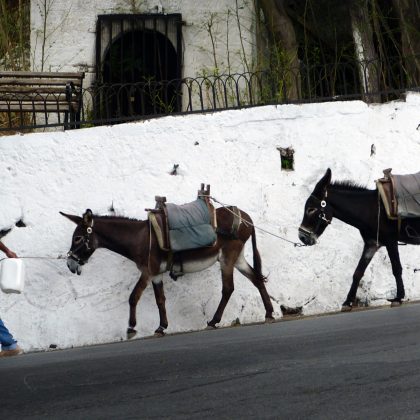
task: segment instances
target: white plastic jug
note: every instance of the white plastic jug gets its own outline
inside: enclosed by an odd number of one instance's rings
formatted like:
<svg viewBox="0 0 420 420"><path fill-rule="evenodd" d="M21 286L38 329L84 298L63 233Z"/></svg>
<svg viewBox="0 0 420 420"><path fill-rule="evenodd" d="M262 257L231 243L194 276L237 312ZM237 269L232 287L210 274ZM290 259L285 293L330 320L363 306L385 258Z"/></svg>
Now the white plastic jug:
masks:
<svg viewBox="0 0 420 420"><path fill-rule="evenodd" d="M1 290L5 293L21 293L24 287L25 273L23 260L16 258L8 258L1 261L0 272L0 286Z"/></svg>

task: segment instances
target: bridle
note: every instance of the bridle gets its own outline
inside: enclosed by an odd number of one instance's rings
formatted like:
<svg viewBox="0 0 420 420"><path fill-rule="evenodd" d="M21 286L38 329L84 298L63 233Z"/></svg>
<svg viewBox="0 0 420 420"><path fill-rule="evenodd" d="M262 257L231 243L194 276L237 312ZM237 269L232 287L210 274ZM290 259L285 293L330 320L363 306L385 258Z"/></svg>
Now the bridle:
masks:
<svg viewBox="0 0 420 420"><path fill-rule="evenodd" d="M320 208L318 209L320 213L319 216L320 221L323 221L327 223L327 224L331 224L332 219L328 219L325 214L325 211L324 211L327 205L326 199L328 196L328 192L326 191L323 199L319 199L313 195L310 196L319 202L320 204Z"/></svg>
<svg viewBox="0 0 420 420"><path fill-rule="evenodd" d="M70 250L67 254L67 257L72 259L81 265L85 264L86 262L77 255L77 252L81 250L84 246L88 252L89 251L91 250L90 244L89 246L91 234L93 233L93 225L94 223L92 218L91 225L86 228L86 232L85 235L81 236L81 238L74 242L78 244L78 245L74 250Z"/></svg>
<svg viewBox="0 0 420 420"><path fill-rule="evenodd" d="M320 199L312 194L309 196L319 202L319 208L317 209L319 212L318 219L314 229L310 229L306 227L301 225L299 228L299 232L300 232L307 237L313 237L317 235L316 232L318 232L320 227L323 222L327 225L331 224L332 219L328 219L325 213L325 209L327 205L327 201L326 200L328 196L328 192L326 190L324 197Z"/></svg>

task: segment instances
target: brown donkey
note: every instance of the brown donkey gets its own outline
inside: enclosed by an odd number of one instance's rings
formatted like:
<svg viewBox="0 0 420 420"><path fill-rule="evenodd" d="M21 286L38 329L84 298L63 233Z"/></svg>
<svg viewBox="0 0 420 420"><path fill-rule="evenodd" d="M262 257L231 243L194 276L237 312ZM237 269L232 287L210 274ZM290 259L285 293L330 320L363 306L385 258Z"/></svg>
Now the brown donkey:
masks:
<svg viewBox="0 0 420 420"><path fill-rule="evenodd" d="M182 272L189 273L201 271L220 261L222 276L222 297L214 316L207 326L215 328L220 321L225 308L234 289L233 272L235 267L254 284L259 291L266 311L265 318L267 322L273 321L273 307L265 285L265 279L261 271L261 259L256 244L255 230L249 215L243 211L239 211L240 217L240 223L236 235L218 233L216 242L213 246L178 252L172 255L168 252L160 250L156 236L149 222L121 217L93 215L89 208L82 217L59 212L64 216L74 222L77 226L73 234L71 247L68 253L67 264L71 272L80 274L82 265L86 263L97 248L106 248L123 256L135 262L141 274L129 298L130 312L127 337L132 338L136 333L136 306L143 292L150 280L152 281L156 302L159 310L160 324L155 333L162 336L168 325L165 303L165 297L162 280L155 277L169 270L170 265L182 260ZM235 216L228 209L223 207L216 210L218 232L231 232ZM252 236L253 260L253 268L248 264L244 257L244 245Z"/></svg>

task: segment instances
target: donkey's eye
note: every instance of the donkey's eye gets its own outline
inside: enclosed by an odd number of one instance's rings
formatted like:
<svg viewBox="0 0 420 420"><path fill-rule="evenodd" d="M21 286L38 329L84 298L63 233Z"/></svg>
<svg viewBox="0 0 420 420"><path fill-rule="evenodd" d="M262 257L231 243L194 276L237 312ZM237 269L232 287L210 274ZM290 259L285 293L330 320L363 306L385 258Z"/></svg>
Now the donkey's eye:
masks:
<svg viewBox="0 0 420 420"><path fill-rule="evenodd" d="M310 216L314 215L317 211L317 209L315 208L308 208L307 211L307 215Z"/></svg>
<svg viewBox="0 0 420 420"><path fill-rule="evenodd" d="M82 236L78 236L74 238L74 243L77 244L78 244L82 241L83 237Z"/></svg>

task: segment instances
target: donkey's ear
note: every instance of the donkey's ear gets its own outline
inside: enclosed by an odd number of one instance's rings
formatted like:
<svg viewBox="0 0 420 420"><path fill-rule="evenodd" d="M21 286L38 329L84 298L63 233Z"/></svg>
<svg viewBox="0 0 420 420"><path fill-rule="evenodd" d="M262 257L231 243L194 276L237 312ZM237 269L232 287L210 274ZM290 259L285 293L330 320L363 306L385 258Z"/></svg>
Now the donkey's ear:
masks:
<svg viewBox="0 0 420 420"><path fill-rule="evenodd" d="M82 220L83 219L79 216L67 214L60 211L59 213L70 220L76 224L79 224Z"/></svg>
<svg viewBox="0 0 420 420"><path fill-rule="evenodd" d="M83 221L86 225L91 226L92 222L93 215L91 210L89 209L87 209L83 215Z"/></svg>
<svg viewBox="0 0 420 420"><path fill-rule="evenodd" d="M332 173L331 169L329 167L326 171L325 175L324 173L324 178L325 178L327 182L327 187L331 183Z"/></svg>
<svg viewBox="0 0 420 420"><path fill-rule="evenodd" d="M314 195L320 198L324 196L325 196L326 191L331 182L331 177L332 173L330 168L328 168L326 172L319 182L317 184L313 192Z"/></svg>

